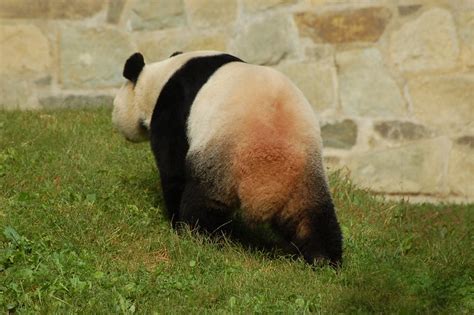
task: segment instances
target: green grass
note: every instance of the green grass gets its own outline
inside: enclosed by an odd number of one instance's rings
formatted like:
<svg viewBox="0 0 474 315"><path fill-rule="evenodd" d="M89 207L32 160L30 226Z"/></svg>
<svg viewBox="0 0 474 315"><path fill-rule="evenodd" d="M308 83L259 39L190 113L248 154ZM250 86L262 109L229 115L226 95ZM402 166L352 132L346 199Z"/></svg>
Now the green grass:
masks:
<svg viewBox="0 0 474 315"><path fill-rule="evenodd" d="M177 235L163 215L163 204L158 184L158 176L148 144L130 144L112 130L109 109L91 111L21 112L0 112L0 272L0 313L183 313L347 313L454 314L474 312L473 274L474 270L473 243L474 205L415 205L383 201L354 186L341 174L331 174L331 186L345 238L344 266L337 272L327 267L313 269L302 261L248 248L229 239L210 239L187 232Z"/></svg>

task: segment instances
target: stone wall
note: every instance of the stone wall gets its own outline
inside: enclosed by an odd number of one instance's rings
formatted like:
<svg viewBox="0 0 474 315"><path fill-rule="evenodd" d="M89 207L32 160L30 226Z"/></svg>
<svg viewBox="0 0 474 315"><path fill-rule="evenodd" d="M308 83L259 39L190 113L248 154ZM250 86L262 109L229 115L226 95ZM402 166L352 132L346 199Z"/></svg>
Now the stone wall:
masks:
<svg viewBox="0 0 474 315"><path fill-rule="evenodd" d="M122 81L121 72L124 61L134 51L141 50L149 61L161 60L175 51L206 49L230 51L249 62L275 67L285 73L302 89L321 117L327 164L331 167L347 167L355 182L380 193L438 198L453 201L474 201L474 0L100 0L0 0L0 108L21 109L96 106L110 103L114 91Z"/></svg>

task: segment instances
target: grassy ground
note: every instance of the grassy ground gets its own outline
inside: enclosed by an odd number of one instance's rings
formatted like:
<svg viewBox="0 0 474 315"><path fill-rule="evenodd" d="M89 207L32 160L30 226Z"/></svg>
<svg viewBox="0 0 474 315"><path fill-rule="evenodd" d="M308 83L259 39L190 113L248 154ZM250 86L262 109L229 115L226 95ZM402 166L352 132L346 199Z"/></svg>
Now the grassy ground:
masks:
<svg viewBox="0 0 474 315"><path fill-rule="evenodd" d="M135 145L126 142L112 130L109 110L89 111L25 112L0 112L0 235L0 312L37 313L244 313L400 313L453 314L474 312L473 276L474 272L473 241L474 205L412 205L405 203L384 202L353 186L342 175L331 175L331 186L345 237L345 264L338 273L329 268L312 269L301 261L251 249L227 239L213 240L187 233L180 235L174 232L162 214L163 204L158 185L158 176L148 144Z"/></svg>

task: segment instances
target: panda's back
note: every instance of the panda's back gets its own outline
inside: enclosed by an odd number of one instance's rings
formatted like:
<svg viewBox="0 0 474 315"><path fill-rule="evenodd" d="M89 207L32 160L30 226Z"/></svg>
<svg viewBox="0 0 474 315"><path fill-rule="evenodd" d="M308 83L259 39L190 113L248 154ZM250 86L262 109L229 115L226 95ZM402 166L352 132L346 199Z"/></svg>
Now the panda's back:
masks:
<svg viewBox="0 0 474 315"><path fill-rule="evenodd" d="M287 78L279 72L271 68L238 62L234 62L223 66L215 73L199 91L191 107L187 125L190 145L191 150L201 148L211 142L223 137L230 141L242 140L246 137L254 138L256 132L263 128L268 127L276 132L275 137L291 137L319 139L319 125L314 112L311 106L298 88Z"/></svg>

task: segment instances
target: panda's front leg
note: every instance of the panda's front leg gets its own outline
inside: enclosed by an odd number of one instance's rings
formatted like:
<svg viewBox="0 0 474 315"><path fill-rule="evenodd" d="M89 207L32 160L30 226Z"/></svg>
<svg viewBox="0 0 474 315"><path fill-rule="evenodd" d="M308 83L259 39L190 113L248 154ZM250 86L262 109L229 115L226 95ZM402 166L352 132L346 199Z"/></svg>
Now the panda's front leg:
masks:
<svg viewBox="0 0 474 315"><path fill-rule="evenodd" d="M173 228L176 228L176 224L180 216L179 211L182 197L185 185L185 181L184 177L172 177L164 175L161 175L161 183L162 189L166 210L167 215L171 221Z"/></svg>

